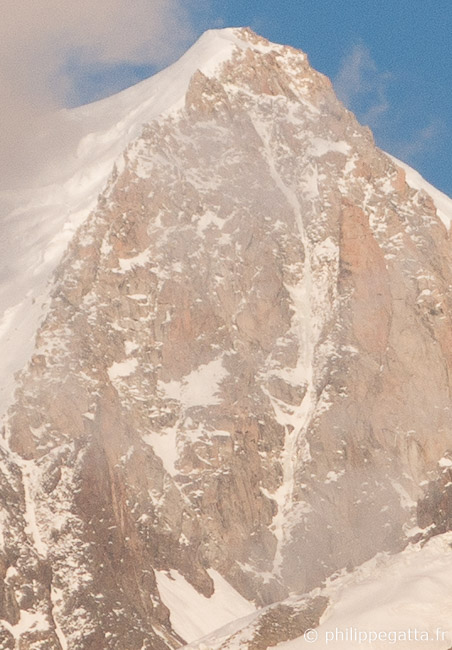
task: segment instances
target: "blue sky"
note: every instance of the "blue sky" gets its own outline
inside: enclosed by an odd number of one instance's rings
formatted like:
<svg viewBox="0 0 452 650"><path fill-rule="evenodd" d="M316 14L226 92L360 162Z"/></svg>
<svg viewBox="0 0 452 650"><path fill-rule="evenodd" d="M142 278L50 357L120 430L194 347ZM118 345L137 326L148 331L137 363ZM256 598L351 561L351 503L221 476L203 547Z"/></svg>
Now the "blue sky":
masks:
<svg viewBox="0 0 452 650"><path fill-rule="evenodd" d="M290 44L305 51L314 67L323 72L336 82L338 92L360 119L371 126L378 145L414 166L432 183L452 197L452 0L290 0L286 2L263 0L256 2L205 0L196 9L193 4L190 16L194 38L207 28L246 25L273 41ZM109 83L126 86L146 76L159 67L130 65L125 67L111 67L109 76L105 68L93 76L85 75L79 87L84 99L99 96Z"/></svg>

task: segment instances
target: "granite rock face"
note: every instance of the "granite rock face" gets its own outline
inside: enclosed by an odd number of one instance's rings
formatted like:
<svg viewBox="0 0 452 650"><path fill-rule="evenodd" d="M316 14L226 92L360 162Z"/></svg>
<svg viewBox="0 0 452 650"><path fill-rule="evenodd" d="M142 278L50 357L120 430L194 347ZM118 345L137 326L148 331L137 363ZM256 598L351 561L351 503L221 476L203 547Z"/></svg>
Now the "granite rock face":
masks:
<svg viewBox="0 0 452 650"><path fill-rule="evenodd" d="M206 598L214 593L213 568L241 594L261 607L285 599L290 591L307 592L336 570L361 563L379 551L403 549L416 516L416 504L444 455L452 449L451 388L452 354L452 249L449 235L429 195L411 188L401 166L375 147L372 136L336 98L328 80L310 68L304 53L269 43L247 30L237 30L231 53L210 76L198 70L192 75L183 105L145 125L114 168L96 208L74 237L54 277L51 304L37 336L34 357L22 373L6 425L1 480L2 521L6 527L1 554L0 616L5 622L1 648L43 648L153 650L179 647L187 639L174 629L155 574L175 569ZM260 637L250 648L268 647Z"/></svg>

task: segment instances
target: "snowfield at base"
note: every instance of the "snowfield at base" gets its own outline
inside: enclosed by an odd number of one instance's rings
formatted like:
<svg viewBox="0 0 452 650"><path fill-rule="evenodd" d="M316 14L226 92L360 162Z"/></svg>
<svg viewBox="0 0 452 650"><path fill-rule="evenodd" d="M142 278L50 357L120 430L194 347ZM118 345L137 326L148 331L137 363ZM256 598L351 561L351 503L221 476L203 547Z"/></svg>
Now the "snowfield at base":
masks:
<svg viewBox="0 0 452 650"><path fill-rule="evenodd" d="M160 594L164 603L170 610L170 618L174 630L188 642L194 641L231 622L255 611L255 607L238 593L221 575L211 568L208 572L214 583L215 590L211 598L206 598L190 585L178 571L172 570L168 572L156 572L156 577Z"/></svg>
<svg viewBox="0 0 452 650"><path fill-rule="evenodd" d="M310 641L301 637L268 648L268 650L300 650L311 648L318 650L350 650L367 647L373 650L386 650L391 647L401 650L413 650L421 648L440 650L448 650L452 645L452 532L432 538L424 547L419 544L408 547L403 551L395 555L380 554L348 574L345 570L335 578L328 580L325 587L314 590L312 596L322 595L328 597L330 602ZM242 650L248 646L247 641L252 639L259 612L249 615L243 612L243 618L227 625L204 637L191 642L186 650ZM370 633L381 636L369 643ZM296 594L288 600L298 601ZM367 641L362 635L367 633ZM424 640L427 634L429 641Z"/></svg>
<svg viewBox="0 0 452 650"><path fill-rule="evenodd" d="M423 647L445 650L452 646L452 532L431 539L422 549L420 545L409 547L401 553L391 556L379 555L352 572L330 581L323 593L331 598L331 603L321 620L320 626L316 630L319 639L313 644L302 638L276 646L278 650L300 650L313 647L319 650L330 648L345 650L355 648L370 647L374 650L382 650L391 647L389 639L384 640L384 633L394 632L407 634L407 641L403 641L403 634L397 637L397 642L392 644L398 650L406 650ZM382 633L380 640L365 643L352 640L360 632ZM421 640L421 634L429 634L429 642ZM418 641L413 640L417 629ZM409 629L412 640L408 640ZM342 641L341 630L345 636ZM347 628L349 637L345 637Z"/></svg>

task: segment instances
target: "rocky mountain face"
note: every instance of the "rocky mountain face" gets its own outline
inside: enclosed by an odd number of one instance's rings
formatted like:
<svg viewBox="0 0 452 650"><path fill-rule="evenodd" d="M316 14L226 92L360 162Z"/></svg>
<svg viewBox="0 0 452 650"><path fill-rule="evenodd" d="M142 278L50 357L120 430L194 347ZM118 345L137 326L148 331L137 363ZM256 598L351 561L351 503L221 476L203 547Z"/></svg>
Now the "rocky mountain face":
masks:
<svg viewBox="0 0 452 650"><path fill-rule="evenodd" d="M78 230L54 276L49 309L37 334L34 355L19 377L14 402L5 421L1 461L0 648L54 650L167 650L193 640L176 618L166 589L181 584L209 601L224 583L259 608L314 589L335 570L358 565L381 551L396 551L406 547L417 521L424 527L439 519L436 496L452 452L451 386L452 358L452 249L449 233L428 193L409 186L403 167L375 147L372 136L336 98L329 81L310 67L304 53L265 41L248 30L225 30L210 38L227 45L219 58L216 47L202 48L182 100L145 125L115 165L94 210ZM239 647L259 650L302 634L303 626L314 627L328 604L322 596L266 608L252 640Z"/></svg>

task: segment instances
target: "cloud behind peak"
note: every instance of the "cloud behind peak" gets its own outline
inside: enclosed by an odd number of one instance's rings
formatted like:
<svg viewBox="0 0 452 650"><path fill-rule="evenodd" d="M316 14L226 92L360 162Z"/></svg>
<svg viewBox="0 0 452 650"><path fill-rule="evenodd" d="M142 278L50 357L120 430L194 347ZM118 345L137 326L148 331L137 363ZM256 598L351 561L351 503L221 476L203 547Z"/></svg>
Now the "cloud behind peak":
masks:
<svg viewBox="0 0 452 650"><path fill-rule="evenodd" d="M54 0L24 1L3 0L0 28L0 113L2 121L0 131L0 183L2 188L29 184L37 171L45 165L45 159L70 144L74 134L65 133L59 128L57 142L53 137L48 115L69 103L77 103L77 81L95 72L99 75L104 68L112 70L121 65L154 65L160 67L177 57L194 38L189 12L190 3L177 0L98 0L94 3L89 0ZM114 86L111 80L105 94ZM96 97L104 95L101 89Z"/></svg>

